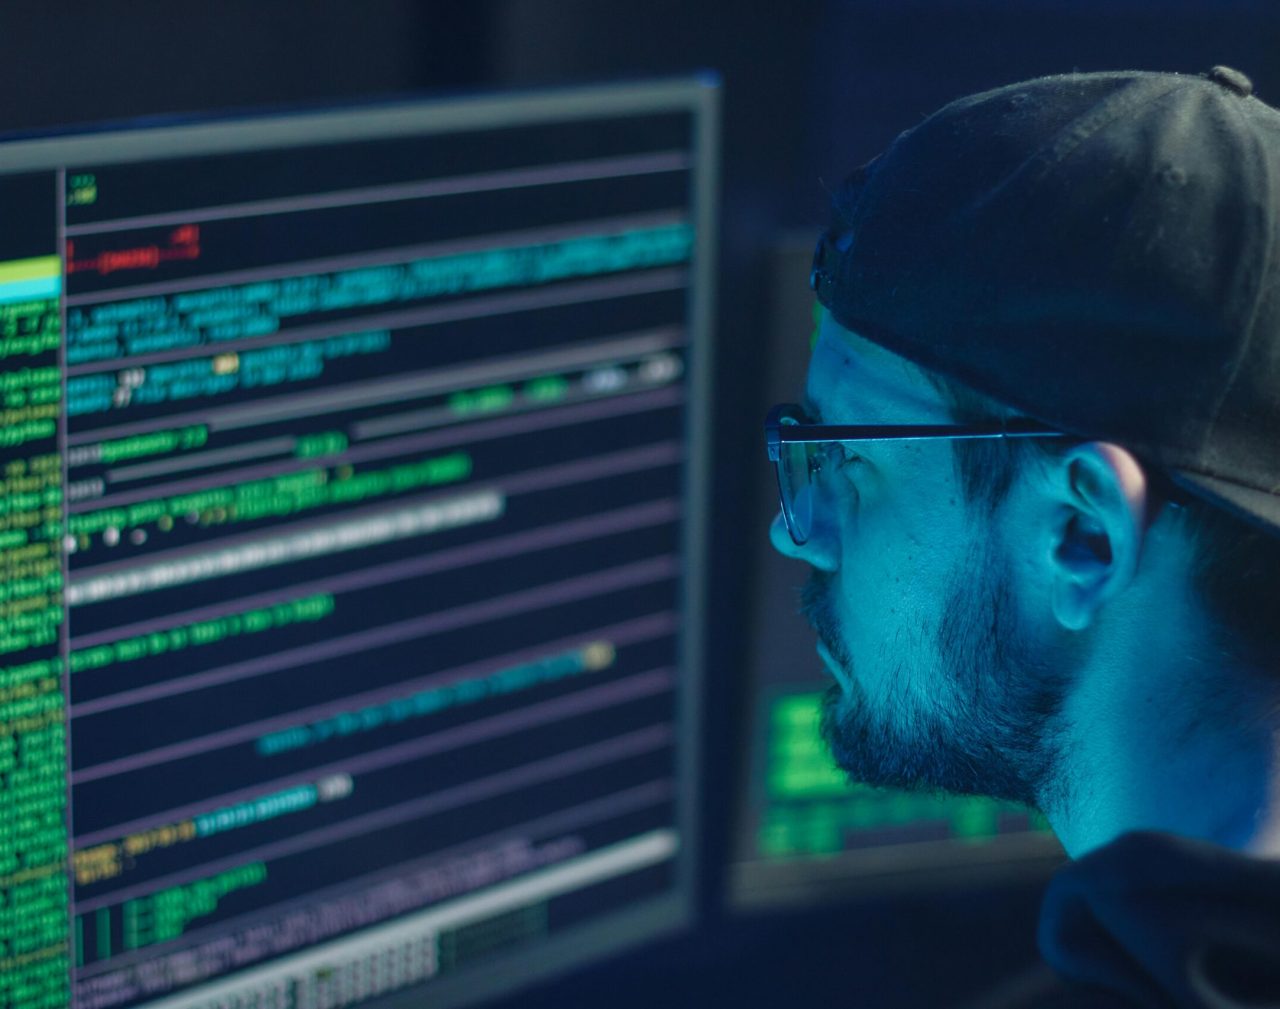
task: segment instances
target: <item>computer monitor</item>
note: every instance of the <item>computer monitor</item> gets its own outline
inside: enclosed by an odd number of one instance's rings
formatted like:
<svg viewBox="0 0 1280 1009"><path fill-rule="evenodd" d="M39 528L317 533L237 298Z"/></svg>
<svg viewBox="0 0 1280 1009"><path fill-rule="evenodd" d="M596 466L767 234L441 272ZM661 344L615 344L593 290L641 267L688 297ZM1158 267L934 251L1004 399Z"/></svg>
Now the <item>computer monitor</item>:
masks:
<svg viewBox="0 0 1280 1009"><path fill-rule="evenodd" d="M28 1007L319 1007L465 1004L685 924L692 913L698 687L717 93L714 80L682 80L89 130L0 143L0 567L0 713L4 782L0 1002Z"/></svg>
<svg viewBox="0 0 1280 1009"><path fill-rule="evenodd" d="M937 797L850 785L835 765L818 732L822 694L832 682L816 654L814 633L799 615L799 589L807 578L803 565L778 555L768 544L767 529L778 508L777 494L760 433L758 493L753 503L754 575L745 625L750 628L746 752L738 792L727 893L731 907L746 910L881 897L892 890L1044 878L1064 857L1040 815L1019 806L973 797ZM807 284L815 231L784 235L775 248L771 269L773 297L765 385L757 410L762 422L769 403L796 400L804 387L815 303Z"/></svg>

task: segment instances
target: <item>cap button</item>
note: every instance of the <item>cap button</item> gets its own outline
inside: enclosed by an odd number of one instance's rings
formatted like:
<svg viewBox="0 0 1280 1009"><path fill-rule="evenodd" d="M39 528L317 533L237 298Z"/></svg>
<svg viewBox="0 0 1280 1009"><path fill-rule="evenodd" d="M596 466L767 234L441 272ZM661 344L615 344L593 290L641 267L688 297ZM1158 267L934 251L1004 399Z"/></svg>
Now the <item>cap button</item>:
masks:
<svg viewBox="0 0 1280 1009"><path fill-rule="evenodd" d="M1230 67L1218 65L1212 68L1205 76L1210 80L1230 90L1243 97L1249 97L1253 91L1253 85L1250 79L1243 73Z"/></svg>

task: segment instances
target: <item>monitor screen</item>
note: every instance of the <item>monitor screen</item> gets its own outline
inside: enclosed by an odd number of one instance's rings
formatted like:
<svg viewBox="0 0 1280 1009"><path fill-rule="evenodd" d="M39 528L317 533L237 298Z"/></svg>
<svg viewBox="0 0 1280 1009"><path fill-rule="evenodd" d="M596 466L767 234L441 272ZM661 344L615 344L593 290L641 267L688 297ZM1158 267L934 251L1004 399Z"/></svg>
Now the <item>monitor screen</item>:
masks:
<svg viewBox="0 0 1280 1009"><path fill-rule="evenodd" d="M729 885L730 902L738 908L849 901L891 888L925 888L947 883L1042 878L1063 859L1060 849L1039 814L1016 805L972 797L943 797L850 785L836 767L819 731L822 696L832 681L815 651L815 634L799 615L799 590L808 575L803 564L783 557L770 548L767 529L778 509L778 498L761 431L753 519L755 572L745 625L750 628L746 744L735 826ZM766 384L757 412L762 422L769 403L797 401L803 391L816 304L807 283L813 251L813 232L782 238L773 256L773 309Z"/></svg>
<svg viewBox="0 0 1280 1009"><path fill-rule="evenodd" d="M692 910L697 706L710 270L717 93L714 81L691 79L494 97L480 96L84 132L0 143L0 566L0 683L5 811L0 1002L27 1007L313 1007L464 1004L686 923Z"/></svg>

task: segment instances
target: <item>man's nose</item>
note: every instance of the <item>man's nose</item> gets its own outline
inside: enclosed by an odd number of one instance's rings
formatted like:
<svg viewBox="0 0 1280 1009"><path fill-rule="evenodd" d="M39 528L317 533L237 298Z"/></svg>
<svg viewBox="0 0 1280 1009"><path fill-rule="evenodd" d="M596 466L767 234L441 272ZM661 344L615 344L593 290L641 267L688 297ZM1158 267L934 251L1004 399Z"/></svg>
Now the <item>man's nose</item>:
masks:
<svg viewBox="0 0 1280 1009"><path fill-rule="evenodd" d="M799 559L802 547L796 545L787 527L781 510L774 517L769 530L770 538L773 548L786 556Z"/></svg>
<svg viewBox="0 0 1280 1009"><path fill-rule="evenodd" d="M792 538L780 510L775 516L771 524L769 533L772 546L783 555L806 562L816 568L826 571L835 571L837 564L837 558L831 543L831 538L821 526L817 526L803 545L797 545Z"/></svg>

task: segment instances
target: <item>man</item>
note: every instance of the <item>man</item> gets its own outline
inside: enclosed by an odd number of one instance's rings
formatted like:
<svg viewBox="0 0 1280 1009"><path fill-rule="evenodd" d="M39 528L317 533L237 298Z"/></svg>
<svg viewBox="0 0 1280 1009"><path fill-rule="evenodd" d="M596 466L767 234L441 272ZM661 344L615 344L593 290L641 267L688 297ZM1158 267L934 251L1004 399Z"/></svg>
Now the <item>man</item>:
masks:
<svg viewBox="0 0 1280 1009"><path fill-rule="evenodd" d="M918 125L843 185L810 279L823 310L802 405L774 408L767 430L783 499L772 542L814 569L802 602L835 683L825 700L823 732L851 779L889 786L994 795L1039 807L1073 859L1047 892L1040 937L1047 960L1081 988L1071 1005L1280 1006L1280 113L1254 98L1245 75L1221 66L1202 76L1139 73L1079 74L1034 80L956 101Z"/></svg>

